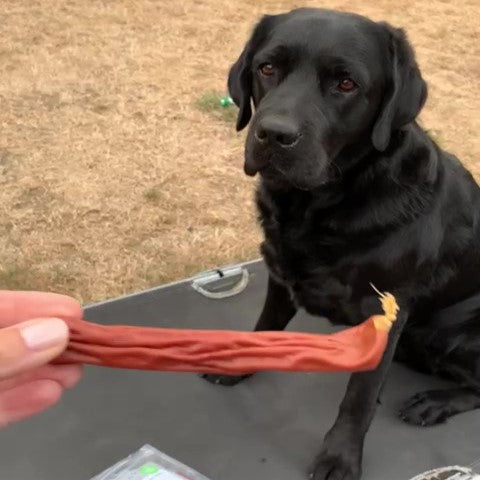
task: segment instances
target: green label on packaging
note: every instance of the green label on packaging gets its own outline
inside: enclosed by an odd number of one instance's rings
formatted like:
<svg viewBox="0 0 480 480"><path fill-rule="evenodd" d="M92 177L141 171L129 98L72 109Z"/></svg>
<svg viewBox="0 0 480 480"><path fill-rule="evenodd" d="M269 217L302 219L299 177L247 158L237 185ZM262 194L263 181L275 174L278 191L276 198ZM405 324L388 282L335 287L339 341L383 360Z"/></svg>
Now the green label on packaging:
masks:
<svg viewBox="0 0 480 480"><path fill-rule="evenodd" d="M137 473L132 479L133 480L182 480L182 477L174 473L169 471L154 463L147 463L138 468ZM130 476L126 479L130 480ZM123 477L120 478L123 480Z"/></svg>
<svg viewBox="0 0 480 480"><path fill-rule="evenodd" d="M159 472L159 470L160 470L158 466L153 464L147 464L140 467L139 471L144 475L151 475Z"/></svg>

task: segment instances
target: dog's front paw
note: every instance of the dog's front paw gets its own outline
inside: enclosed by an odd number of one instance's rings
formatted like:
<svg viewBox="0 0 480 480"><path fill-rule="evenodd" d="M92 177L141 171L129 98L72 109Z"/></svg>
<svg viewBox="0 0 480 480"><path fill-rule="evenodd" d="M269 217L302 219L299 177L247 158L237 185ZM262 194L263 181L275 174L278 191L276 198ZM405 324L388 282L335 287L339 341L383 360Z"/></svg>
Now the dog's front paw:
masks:
<svg viewBox="0 0 480 480"><path fill-rule="evenodd" d="M251 376L251 374L246 375L234 376L223 375L207 374L203 374L199 375L208 382L216 385L227 386L229 387L234 386Z"/></svg>
<svg viewBox="0 0 480 480"><path fill-rule="evenodd" d="M453 413L451 405L446 397L449 391L427 391L415 395L404 404L399 413L400 418L405 422L411 424L425 427L434 425L445 422Z"/></svg>
<svg viewBox="0 0 480 480"><path fill-rule="evenodd" d="M325 444L322 451L315 461L310 473L310 479L315 480L359 480L361 477L361 453L356 449L352 449L346 444L343 449L337 447L333 448L329 448L328 444Z"/></svg>

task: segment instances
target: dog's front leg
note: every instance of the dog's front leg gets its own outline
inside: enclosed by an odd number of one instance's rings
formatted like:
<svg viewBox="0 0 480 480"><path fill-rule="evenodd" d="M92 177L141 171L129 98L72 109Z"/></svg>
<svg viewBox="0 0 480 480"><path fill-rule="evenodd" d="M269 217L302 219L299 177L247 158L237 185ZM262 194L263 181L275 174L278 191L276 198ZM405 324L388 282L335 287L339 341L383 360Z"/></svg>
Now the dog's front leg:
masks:
<svg viewBox="0 0 480 480"><path fill-rule="evenodd" d="M280 331L284 330L295 314L297 309L293 301L287 288L280 284L269 275L267 294L263 309L254 331ZM229 376L227 375L203 374L201 376L209 382L217 385L230 386L234 386L252 375Z"/></svg>
<svg viewBox="0 0 480 480"><path fill-rule="evenodd" d="M389 342L382 361L376 370L370 372L354 373L350 378L344 399L341 404L337 418L333 426L325 437L321 452L316 459L310 477L315 480L358 480L361 476L364 438L374 417L378 399L390 367L399 338L408 317L408 313L402 310L390 333Z"/></svg>

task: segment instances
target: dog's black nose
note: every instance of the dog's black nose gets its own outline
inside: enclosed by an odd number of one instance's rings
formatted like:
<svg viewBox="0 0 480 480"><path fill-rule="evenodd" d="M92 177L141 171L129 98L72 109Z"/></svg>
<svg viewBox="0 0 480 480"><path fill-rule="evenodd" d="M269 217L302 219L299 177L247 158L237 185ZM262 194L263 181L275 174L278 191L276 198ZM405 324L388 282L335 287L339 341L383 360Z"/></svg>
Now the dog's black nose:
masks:
<svg viewBox="0 0 480 480"><path fill-rule="evenodd" d="M272 145L276 145L285 148L291 147L295 145L300 137L300 133L298 128L293 121L276 116L272 116L270 117L266 117L261 120L257 126L255 132L255 137L258 142L264 144L269 143Z"/></svg>

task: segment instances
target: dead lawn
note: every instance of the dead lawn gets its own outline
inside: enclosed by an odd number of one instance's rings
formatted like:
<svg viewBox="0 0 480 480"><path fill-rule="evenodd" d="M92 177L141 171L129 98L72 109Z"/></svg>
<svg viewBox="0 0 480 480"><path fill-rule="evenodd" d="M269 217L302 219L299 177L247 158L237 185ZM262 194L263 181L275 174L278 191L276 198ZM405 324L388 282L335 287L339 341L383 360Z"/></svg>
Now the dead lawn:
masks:
<svg viewBox="0 0 480 480"><path fill-rule="evenodd" d="M68 293L87 303L184 277L203 269L256 257L259 237L252 200L253 182L242 175L242 135L236 134L232 124L198 107L198 101L209 91L224 92L227 69L240 51L252 25L260 15L306 5L351 10L407 28L430 86L430 98L422 120L444 146L454 152L480 177L480 98L480 18L478 0L375 0L326 0L322 2L209 0L54 0L34 1L2 0L0 7L0 238L0 288L45 289Z"/></svg>

